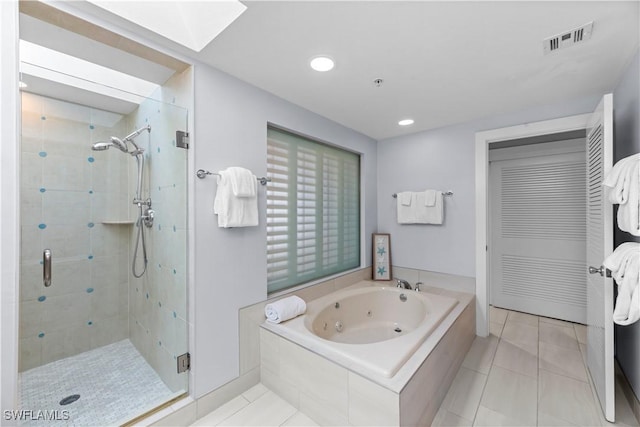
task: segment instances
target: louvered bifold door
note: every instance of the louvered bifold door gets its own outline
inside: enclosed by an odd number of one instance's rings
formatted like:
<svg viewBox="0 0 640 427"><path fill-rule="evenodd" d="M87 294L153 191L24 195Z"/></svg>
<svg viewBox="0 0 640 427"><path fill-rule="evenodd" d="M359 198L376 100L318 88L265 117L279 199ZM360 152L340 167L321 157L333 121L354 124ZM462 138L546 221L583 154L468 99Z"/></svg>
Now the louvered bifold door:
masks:
<svg viewBox="0 0 640 427"><path fill-rule="evenodd" d="M585 170L585 157L583 152L549 155L538 155L510 160L492 161L490 166L491 192L491 240L490 244L492 305L500 307L555 318L584 323L586 314L586 281L584 273L586 221Z"/></svg>
<svg viewBox="0 0 640 427"><path fill-rule="evenodd" d="M602 261L613 251L613 210L611 204L606 201L606 195L602 183L613 164L613 127L612 94L604 96L590 120L587 130L587 178L588 182L587 193L588 200L587 221L587 257L583 272L587 280L587 297L588 301L587 320L587 365L597 393L600 404L607 420L611 422L615 421L614 349L613 306L613 281L601 268ZM590 275L589 267L593 268Z"/></svg>

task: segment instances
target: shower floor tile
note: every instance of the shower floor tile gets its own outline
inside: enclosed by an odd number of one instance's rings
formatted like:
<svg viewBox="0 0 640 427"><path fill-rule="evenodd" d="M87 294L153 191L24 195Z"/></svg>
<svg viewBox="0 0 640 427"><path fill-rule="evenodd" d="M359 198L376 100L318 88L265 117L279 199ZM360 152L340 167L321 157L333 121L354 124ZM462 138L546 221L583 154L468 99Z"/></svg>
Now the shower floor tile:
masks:
<svg viewBox="0 0 640 427"><path fill-rule="evenodd" d="M183 393L173 393L164 383L128 339L112 344L28 370L20 374L20 410L27 411L20 425L27 426L94 426L119 425ZM60 401L66 397L77 394L81 395L78 400L68 405L60 406Z"/></svg>

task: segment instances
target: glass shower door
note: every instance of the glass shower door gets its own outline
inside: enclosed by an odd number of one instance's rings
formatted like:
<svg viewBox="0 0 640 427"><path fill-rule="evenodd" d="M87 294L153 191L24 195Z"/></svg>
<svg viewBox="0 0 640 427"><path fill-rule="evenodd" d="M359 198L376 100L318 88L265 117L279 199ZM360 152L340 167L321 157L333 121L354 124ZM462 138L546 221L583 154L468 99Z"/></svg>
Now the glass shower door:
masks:
<svg viewBox="0 0 640 427"><path fill-rule="evenodd" d="M45 418L28 420L27 424L49 425L73 423L83 425L124 423L188 391L188 373L177 373L177 358L187 350L186 293L186 193L186 151L175 146L175 130L186 130L187 109L146 98L129 114L116 113L34 94L22 92L21 181L21 256L19 358L21 409L43 412ZM153 226L148 228L140 224L137 206L133 204L138 178L134 144L141 149L145 164L141 199L148 200L155 212ZM152 129L125 143L129 154L113 147L99 152L91 149L93 143L111 141L112 137L123 139L134 130L147 125ZM146 272L138 279L131 273L139 226L145 230L145 243L138 242L138 272L146 251ZM43 280L44 250L51 253L51 285L46 287Z"/></svg>

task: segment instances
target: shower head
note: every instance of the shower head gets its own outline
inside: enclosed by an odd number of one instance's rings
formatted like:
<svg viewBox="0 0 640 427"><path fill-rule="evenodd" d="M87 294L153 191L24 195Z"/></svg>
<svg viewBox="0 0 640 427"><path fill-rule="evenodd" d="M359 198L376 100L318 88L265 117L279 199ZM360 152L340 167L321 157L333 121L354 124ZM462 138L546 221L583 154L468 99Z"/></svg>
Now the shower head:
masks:
<svg viewBox="0 0 640 427"><path fill-rule="evenodd" d="M128 149L125 142L117 137L113 136L110 139L112 145L113 145L125 153L128 153Z"/></svg>
<svg viewBox="0 0 640 427"><path fill-rule="evenodd" d="M103 151L108 149L112 144L110 142L106 142L102 141L101 142L97 142L92 145L92 150L95 151Z"/></svg>
<svg viewBox="0 0 640 427"><path fill-rule="evenodd" d="M151 129L150 124L144 127L139 129L128 135L123 139L114 136L110 137L110 141L103 141L97 142L92 145L92 150L97 151L101 151L106 150L113 146L125 153L131 154L133 156L137 156L143 153L144 149L138 147L132 140L146 130L150 133ZM128 143L134 146L134 151L129 151L127 144Z"/></svg>
<svg viewBox="0 0 640 427"><path fill-rule="evenodd" d="M115 137L111 137L111 141L103 141L97 142L92 145L92 150L97 151L102 151L107 150L111 147L114 146L126 153L128 152L126 145L119 138Z"/></svg>

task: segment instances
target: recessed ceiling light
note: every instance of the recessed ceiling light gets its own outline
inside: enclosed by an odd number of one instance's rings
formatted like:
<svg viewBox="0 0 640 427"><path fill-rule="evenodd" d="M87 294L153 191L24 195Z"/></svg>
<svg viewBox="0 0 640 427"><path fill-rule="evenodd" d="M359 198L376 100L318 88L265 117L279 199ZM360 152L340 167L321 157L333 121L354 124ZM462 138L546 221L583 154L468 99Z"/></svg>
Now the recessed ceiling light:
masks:
<svg viewBox="0 0 640 427"><path fill-rule="evenodd" d="M403 119L398 122L398 125L402 126L406 126L410 125L414 123L414 120L412 119Z"/></svg>
<svg viewBox="0 0 640 427"><path fill-rule="evenodd" d="M331 58L324 56L317 56L310 61L311 68L317 71L321 72L325 72L330 70L334 68L334 62Z"/></svg>

